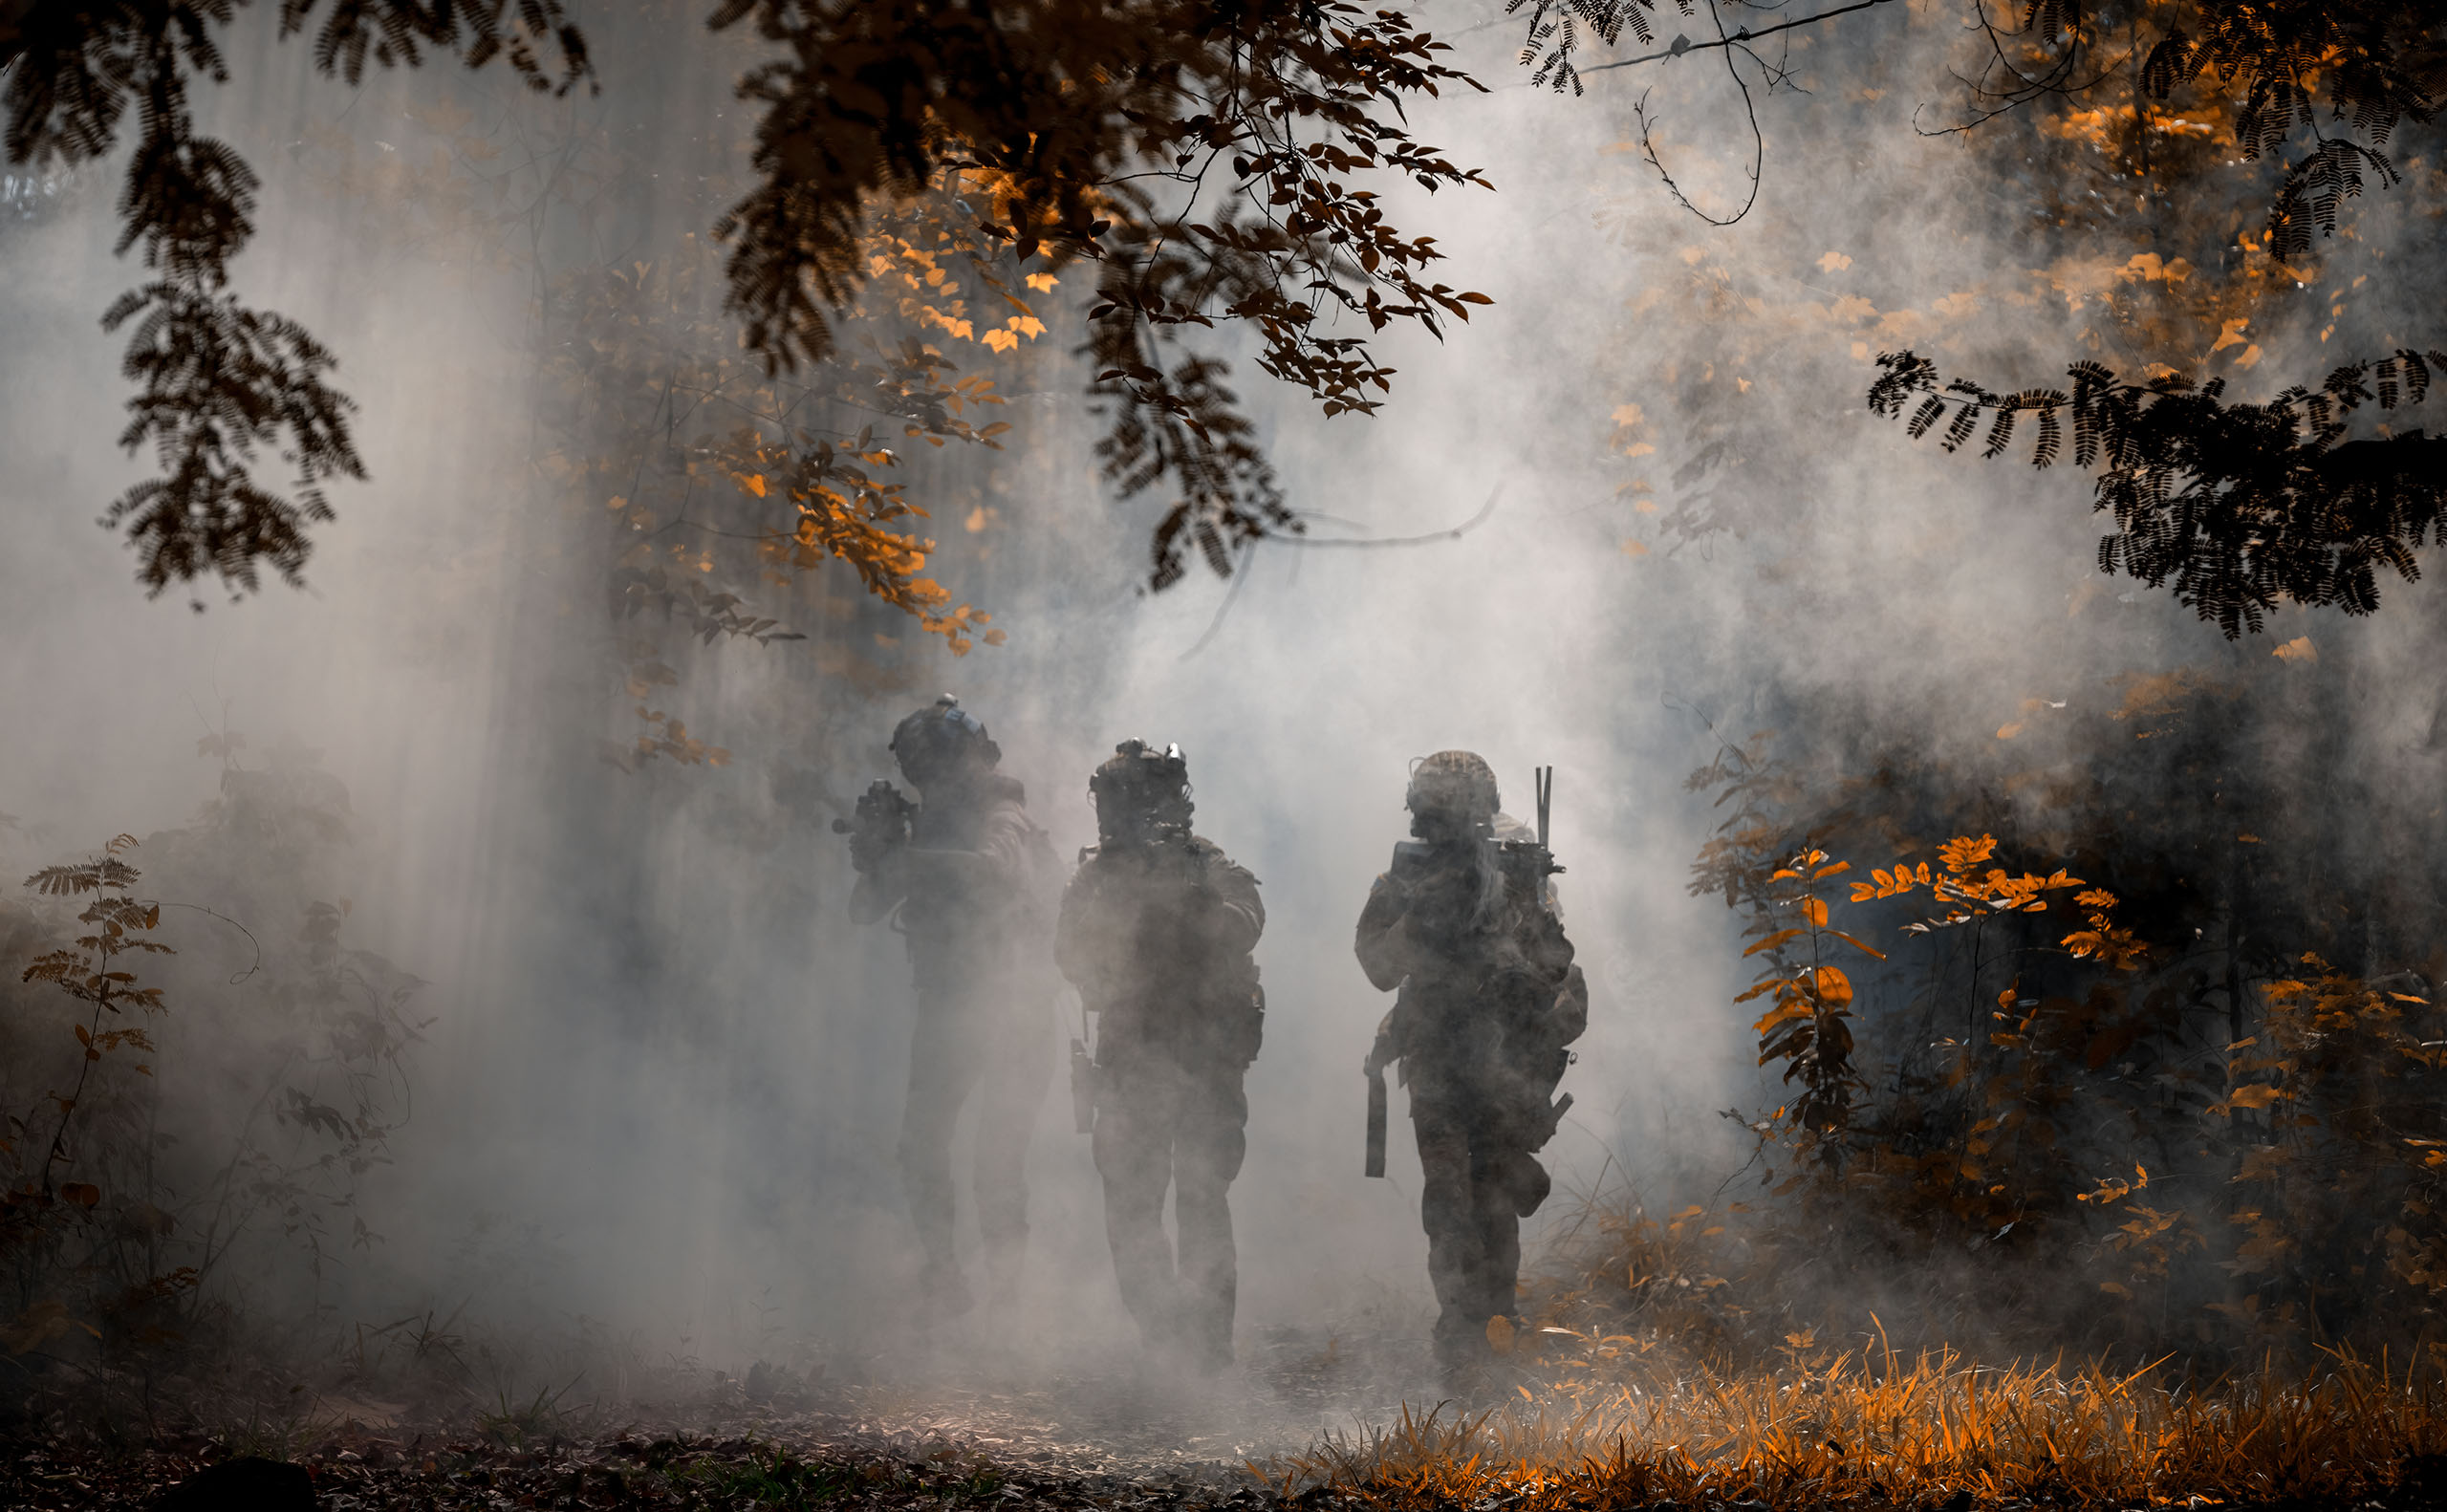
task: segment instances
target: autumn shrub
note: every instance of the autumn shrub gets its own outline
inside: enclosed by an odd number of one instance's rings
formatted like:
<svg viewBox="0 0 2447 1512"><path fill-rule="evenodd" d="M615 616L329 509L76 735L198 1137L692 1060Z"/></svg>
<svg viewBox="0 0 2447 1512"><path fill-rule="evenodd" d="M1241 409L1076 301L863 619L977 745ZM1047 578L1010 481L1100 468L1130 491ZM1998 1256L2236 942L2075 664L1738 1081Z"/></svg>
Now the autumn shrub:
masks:
<svg viewBox="0 0 2447 1512"><path fill-rule="evenodd" d="M2441 1346L2439 1298L2447 1288L2447 1062L2436 867L2438 817L2417 786L2392 792L2352 781L2344 723L2306 723L2334 693L2308 680L2306 639L2260 667L2129 676L2062 701L2030 701L1988 741L1900 747L1859 733L1831 752L1765 736L1726 747L1694 780L1727 814L1700 854L1692 886L1739 912L1754 980L1736 1001L1750 1018L1769 1102L1736 1113L1757 1140L1755 1163L1717 1204L1653 1219L1625 1194L1605 1195L1551 1258L1538 1295L1548 1322L1686 1341L1715 1363L1772 1361L1797 1339L1869 1334L2015 1354L2181 1352L2206 1366L2342 1347L2426 1351ZM1641 1253L1681 1249L1675 1276L1715 1278L1703 1317L1641 1280ZM2360 849L2337 837L2342 799L2397 828ZM2324 755L2335 776L2315 794L2299 780Z"/></svg>
<svg viewBox="0 0 2447 1512"><path fill-rule="evenodd" d="M254 770L238 764L234 738L214 742L227 759L219 795L191 826L139 841L122 834L86 857L36 869L20 896L0 901L0 940L12 967L0 992L0 1402L150 1380L197 1366L233 1332L314 1323L327 1305L336 1268L380 1239L357 1205L361 1186L407 1112L408 1058L422 1026L411 1011L422 983L375 953L346 943L349 900L320 897L351 826L337 781L294 755Z"/></svg>

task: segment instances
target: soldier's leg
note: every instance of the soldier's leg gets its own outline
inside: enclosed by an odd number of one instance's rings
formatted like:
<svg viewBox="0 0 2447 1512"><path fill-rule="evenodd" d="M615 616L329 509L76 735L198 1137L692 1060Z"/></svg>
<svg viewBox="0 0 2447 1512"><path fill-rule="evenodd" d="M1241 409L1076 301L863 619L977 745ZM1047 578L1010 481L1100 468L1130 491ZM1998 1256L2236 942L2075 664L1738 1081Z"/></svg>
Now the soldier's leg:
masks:
<svg viewBox="0 0 2447 1512"><path fill-rule="evenodd" d="M1509 1150L1483 1148L1474 1150L1471 1164L1472 1187L1472 1220L1478 1250L1477 1304L1483 1319L1500 1314L1511 1317L1516 1313L1520 1245L1514 1175Z"/></svg>
<svg viewBox="0 0 2447 1512"><path fill-rule="evenodd" d="M1421 1221L1428 1240L1430 1279L1440 1309L1434 1337L1439 1359L1449 1366L1484 1353L1484 1290L1481 1259L1481 1226L1476 1220L1467 1123L1453 1110L1417 1096L1414 1088L1412 1113L1422 1172Z"/></svg>
<svg viewBox="0 0 2447 1512"><path fill-rule="evenodd" d="M1094 1163L1102 1180L1107 1232L1120 1295L1150 1349L1169 1346L1175 1331L1180 1307L1173 1248L1161 1223L1164 1195L1169 1182L1173 1135L1172 1089L1138 1073L1138 1068L1123 1065L1108 1068L1092 1138Z"/></svg>
<svg viewBox="0 0 2447 1512"><path fill-rule="evenodd" d="M1029 1142L1053 1069L1052 1019L1050 1005L1040 1001L998 1016L999 1033L981 1078L979 1114L976 1126L973 1189L986 1275L989 1306L1000 1307L1016 1302L1019 1272L1029 1236L1026 1170Z"/></svg>
<svg viewBox="0 0 2447 1512"><path fill-rule="evenodd" d="M920 999L914 1026L909 1082L898 1155L905 1194L924 1259L923 1284L939 1309L964 1312L969 1305L954 1244L954 1196L950 1150L957 1116L983 1064L973 1038L953 1004L930 994Z"/></svg>
<svg viewBox="0 0 2447 1512"><path fill-rule="evenodd" d="M1227 1366L1233 1358L1232 1335L1237 1285L1237 1259L1227 1191L1245 1160L1247 1108L1240 1072L1200 1079L1183 1104L1172 1159L1184 1342L1199 1364L1211 1369Z"/></svg>

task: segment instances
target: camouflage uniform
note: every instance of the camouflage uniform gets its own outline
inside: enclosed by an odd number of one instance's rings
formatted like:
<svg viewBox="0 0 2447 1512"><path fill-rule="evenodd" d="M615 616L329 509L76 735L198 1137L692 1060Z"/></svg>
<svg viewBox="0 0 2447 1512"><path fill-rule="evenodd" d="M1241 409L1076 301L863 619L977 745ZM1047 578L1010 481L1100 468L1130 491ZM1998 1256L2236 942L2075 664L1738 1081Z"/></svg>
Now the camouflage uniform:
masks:
<svg viewBox="0 0 2447 1512"><path fill-rule="evenodd" d="M925 1264L923 1285L938 1308L964 1311L969 1304L954 1241L953 1130L964 1105L979 1091L972 1187L991 1302L1005 1307L1014 1301L1028 1237L1026 1162L1029 1137L1051 1073L1052 982L1046 956L1047 875L1054 865L1049 840L1026 814L1023 785L980 763L920 774L904 752L903 768L922 791L904 847L892 849L859 877L850 904L854 920L874 923L897 908L913 970L916 1005L908 1087L897 1157Z"/></svg>
<svg viewBox="0 0 2447 1512"><path fill-rule="evenodd" d="M1106 823L1106 843L1087 852L1063 898L1055 944L1056 962L1099 1018L1094 1073L1094 1158L1104 1187L1107 1233L1121 1296L1151 1350L1177 1350L1208 1369L1229 1364L1238 1276L1227 1189L1244 1162L1246 1106L1242 1078L1259 1048L1264 1007L1251 953L1265 923L1256 879L1208 841L1188 832L1183 797L1178 825L1159 834L1119 839ZM1173 1188L1179 1250L1163 1232L1161 1218L1167 1185ZM1134 741L1114 761L1161 762Z"/></svg>
<svg viewBox="0 0 2447 1512"><path fill-rule="evenodd" d="M1551 1183L1533 1155L1551 1136L1557 1114L1549 1100L1587 1018L1586 989L1544 876L1507 862L1502 843L1532 841L1522 826L1495 811L1492 775L1487 774L1482 813L1459 829L1397 848L1395 868L1376 878L1359 921L1354 947L1364 971L1379 990L1400 989L1370 1059L1371 1069L1399 1060L1422 1169L1421 1221L1429 1242L1429 1273L1440 1309L1435 1335L1439 1358L1453 1365L1483 1352L1489 1320L1516 1313L1520 1220L1541 1205Z"/></svg>

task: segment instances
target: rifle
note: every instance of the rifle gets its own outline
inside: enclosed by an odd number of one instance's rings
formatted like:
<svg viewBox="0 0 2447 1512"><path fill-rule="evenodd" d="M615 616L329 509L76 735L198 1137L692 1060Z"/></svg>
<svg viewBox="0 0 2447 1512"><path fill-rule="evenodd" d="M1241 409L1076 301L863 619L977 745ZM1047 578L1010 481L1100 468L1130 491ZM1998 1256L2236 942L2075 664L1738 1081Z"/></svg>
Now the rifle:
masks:
<svg viewBox="0 0 2447 1512"><path fill-rule="evenodd" d="M834 832L851 836L850 848L854 869L863 874L875 871L888 855L906 847L919 807L887 780L878 779L856 800L854 819L834 818L831 827Z"/></svg>
<svg viewBox="0 0 2447 1512"><path fill-rule="evenodd" d="M1543 1113L1533 1115L1533 1124L1528 1132L1532 1140L1528 1147L1533 1151L1542 1148L1553 1135L1575 1100L1571 1092L1564 1092L1548 1107Z"/></svg>
<svg viewBox="0 0 2447 1512"><path fill-rule="evenodd" d="M1368 1083L1366 1136L1363 1175L1369 1177L1384 1177L1388 1112L1388 1094L1384 1075L1385 1064L1397 1057L1392 1030L1394 1016L1390 1011L1378 1026L1375 1040L1362 1066Z"/></svg>
<svg viewBox="0 0 2447 1512"><path fill-rule="evenodd" d="M1535 767L1536 839L1503 841L1499 847L1501 862L1509 882L1518 883L1529 897L1544 897L1546 877L1565 872L1566 868L1554 860L1549 843L1551 804L1553 793L1553 767Z"/></svg>
<svg viewBox="0 0 2447 1512"><path fill-rule="evenodd" d="M1382 1177L1385 1172L1388 1111L1388 1091L1382 1068L1372 1065L1367 1071L1368 1084L1366 1139L1363 1175L1368 1177Z"/></svg>

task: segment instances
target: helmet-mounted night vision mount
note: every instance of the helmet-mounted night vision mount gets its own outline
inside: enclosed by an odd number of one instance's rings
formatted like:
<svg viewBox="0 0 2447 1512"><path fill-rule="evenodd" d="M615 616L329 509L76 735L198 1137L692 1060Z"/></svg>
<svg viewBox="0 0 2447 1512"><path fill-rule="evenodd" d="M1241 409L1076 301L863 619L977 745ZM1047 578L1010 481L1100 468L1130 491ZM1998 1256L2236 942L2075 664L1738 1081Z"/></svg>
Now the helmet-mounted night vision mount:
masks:
<svg viewBox="0 0 2447 1512"><path fill-rule="evenodd" d="M1118 744L1114 754L1092 772L1089 787L1097 812L1100 836L1106 844L1132 845L1188 835L1193 807L1185 762L1178 745L1166 745L1160 751L1148 743L1133 739Z"/></svg>

